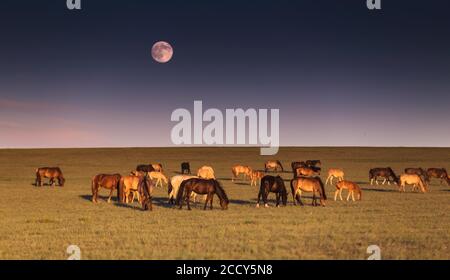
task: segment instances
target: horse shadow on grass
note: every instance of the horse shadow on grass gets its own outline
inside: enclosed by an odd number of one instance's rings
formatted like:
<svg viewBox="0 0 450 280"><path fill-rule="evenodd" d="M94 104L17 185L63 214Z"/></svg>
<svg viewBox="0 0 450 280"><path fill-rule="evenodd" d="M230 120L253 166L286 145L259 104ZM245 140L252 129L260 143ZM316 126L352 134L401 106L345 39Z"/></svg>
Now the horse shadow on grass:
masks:
<svg viewBox="0 0 450 280"><path fill-rule="evenodd" d="M111 196L111 202L110 204L118 207L129 208L139 210L143 210L141 206L142 205L135 204L135 201L133 204L129 204L123 203L118 201L118 198L113 196L112 198ZM164 197L153 197L152 200L153 205L155 205L159 207L169 208L173 208L173 205L168 204L168 199ZM83 199L91 202L92 200L92 195L80 195L79 197ZM98 200L101 201L106 202L108 198L108 196L102 195L98 195Z"/></svg>
<svg viewBox="0 0 450 280"><path fill-rule="evenodd" d="M399 191L397 190L381 188L363 188L365 187L361 188L363 191L374 192L386 192L395 193L393 192L397 193Z"/></svg>

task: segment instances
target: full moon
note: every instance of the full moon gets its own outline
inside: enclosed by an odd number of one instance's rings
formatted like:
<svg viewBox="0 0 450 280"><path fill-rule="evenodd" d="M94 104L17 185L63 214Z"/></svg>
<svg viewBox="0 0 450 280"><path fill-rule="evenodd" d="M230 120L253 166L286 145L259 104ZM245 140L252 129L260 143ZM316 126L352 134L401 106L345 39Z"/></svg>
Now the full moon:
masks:
<svg viewBox="0 0 450 280"><path fill-rule="evenodd" d="M160 63L165 63L171 60L171 59L173 55L173 50L172 46L168 43L163 41L158 41L160 42L157 42L153 45L151 53L154 60Z"/></svg>

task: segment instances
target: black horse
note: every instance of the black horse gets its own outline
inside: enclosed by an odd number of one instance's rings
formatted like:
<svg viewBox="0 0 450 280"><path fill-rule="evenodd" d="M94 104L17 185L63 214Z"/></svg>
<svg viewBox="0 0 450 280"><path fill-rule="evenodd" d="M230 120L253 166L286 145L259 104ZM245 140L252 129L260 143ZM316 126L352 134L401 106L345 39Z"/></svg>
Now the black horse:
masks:
<svg viewBox="0 0 450 280"><path fill-rule="evenodd" d="M181 174L191 174L190 166L189 162L182 162L181 165Z"/></svg>
<svg viewBox="0 0 450 280"><path fill-rule="evenodd" d="M387 167L385 168L376 168L370 169L369 174L369 178L371 186L375 180L376 184L378 184L377 178L379 177L384 178L383 184L387 181L389 185L391 182L391 180L398 185L399 185L399 179L394 172L391 167Z"/></svg>
<svg viewBox="0 0 450 280"><path fill-rule="evenodd" d="M257 203L256 207L259 207L259 202L262 197L265 207L268 207L268 203L267 199L270 192L276 193L276 207L278 207L280 203L280 197L281 197L283 205L286 206L287 200L287 191L283 180L280 176L276 176L266 175L261 180L260 188L258 196Z"/></svg>

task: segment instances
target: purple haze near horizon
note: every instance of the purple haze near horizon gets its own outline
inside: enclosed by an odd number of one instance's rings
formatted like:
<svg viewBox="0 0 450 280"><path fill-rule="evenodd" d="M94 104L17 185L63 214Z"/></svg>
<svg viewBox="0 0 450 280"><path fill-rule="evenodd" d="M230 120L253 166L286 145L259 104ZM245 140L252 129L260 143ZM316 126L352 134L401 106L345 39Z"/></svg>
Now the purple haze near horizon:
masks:
<svg viewBox="0 0 450 280"><path fill-rule="evenodd" d="M170 131L174 124L170 120L171 112L178 108L187 108L193 113L193 100L202 100L204 108L276 108L280 109L280 141L282 146L450 146L450 109L450 20L441 4L423 6L414 0L409 8L398 4L386 4L381 14L370 13L356 1L340 4L322 0L300 4L286 1L262 2L255 6L233 1L220 5L197 0L189 4L177 0L154 5L140 1L103 1L86 4L80 12L68 12L64 6L53 4L40 5L34 1L7 1L0 13L0 25L9 27L3 30L0 58L0 148L59 147L110 147L171 146ZM150 52L152 44L160 40L168 41L174 48L174 56L170 62L162 65L153 61Z"/></svg>

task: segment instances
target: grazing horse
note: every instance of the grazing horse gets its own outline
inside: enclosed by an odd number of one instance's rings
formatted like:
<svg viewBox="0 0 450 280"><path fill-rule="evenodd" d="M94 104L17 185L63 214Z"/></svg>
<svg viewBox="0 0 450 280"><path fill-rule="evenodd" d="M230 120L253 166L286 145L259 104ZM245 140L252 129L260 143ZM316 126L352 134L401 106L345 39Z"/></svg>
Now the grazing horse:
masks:
<svg viewBox="0 0 450 280"><path fill-rule="evenodd" d="M151 164L152 168L153 166L154 171L159 172L163 172L163 168L161 163L157 163L155 164Z"/></svg>
<svg viewBox="0 0 450 280"><path fill-rule="evenodd" d="M404 174L415 174L421 176L424 180L424 181L428 183L429 182L429 178L427 172L422 168L405 168L404 172L406 173Z"/></svg>
<svg viewBox="0 0 450 280"><path fill-rule="evenodd" d="M252 171L250 175L251 182L251 186L257 186L257 183L260 183L262 178L263 178L265 174L263 172L259 171Z"/></svg>
<svg viewBox="0 0 450 280"><path fill-rule="evenodd" d="M162 188L163 186L163 182L162 184L163 180L165 184L168 184L168 180L166 176L161 172L160 172L152 171L154 172L149 172L148 175L149 175L151 180L155 179L157 180L155 186L156 187L158 187L158 183Z"/></svg>
<svg viewBox="0 0 450 280"><path fill-rule="evenodd" d="M340 181L344 180L344 173L343 169L337 168L330 168L328 171L328 177L327 177L325 185L327 185L329 181L332 186L333 183L333 179L336 178Z"/></svg>
<svg viewBox="0 0 450 280"><path fill-rule="evenodd" d="M400 184L399 185L399 191L401 192L405 192L405 188L406 184L413 185L413 191L419 186L422 193L423 191L423 193L427 192L427 187L420 176L416 174L402 174L399 179Z"/></svg>
<svg viewBox="0 0 450 280"><path fill-rule="evenodd" d="M320 172L316 171L313 169L309 167L301 167L296 169L296 176L298 177L303 176L310 177L318 175L320 175Z"/></svg>
<svg viewBox="0 0 450 280"><path fill-rule="evenodd" d="M176 201L177 196L181 183L185 180L193 178L198 178L197 176L185 175L176 175L171 178L169 182L168 187L169 204L174 204Z"/></svg>
<svg viewBox="0 0 450 280"><path fill-rule="evenodd" d="M120 189L120 183L121 175L119 174L100 174L93 176L91 182L92 194L92 202L96 203L98 202L97 200L98 194L100 187L105 188L110 190L110 193L107 201L109 204L114 190L117 190L117 195L119 203L120 202L122 198L121 192Z"/></svg>
<svg viewBox="0 0 450 280"><path fill-rule="evenodd" d="M141 195L143 194L139 192L139 184L143 184L143 180L146 185L152 189L153 185L152 181L151 181L149 175L148 177L147 174L143 176L137 176L133 175L123 176L120 180L120 188L122 195L122 202L127 203L129 203L129 197L132 192L133 195L131 199L131 203L133 203L136 196L137 198L139 203L142 203Z"/></svg>
<svg viewBox="0 0 450 280"><path fill-rule="evenodd" d="M215 179L214 171L212 167L208 166L202 166L202 167L198 169L197 176L204 179Z"/></svg>
<svg viewBox="0 0 450 280"><path fill-rule="evenodd" d="M278 168L280 168L282 172L284 171L283 167L280 161L278 160L270 160L265 163L265 172L268 172L269 169L276 172L278 171Z"/></svg>
<svg viewBox="0 0 450 280"><path fill-rule="evenodd" d="M136 167L136 171L145 172L150 172L155 171L154 167L150 164L141 164Z"/></svg>
<svg viewBox="0 0 450 280"><path fill-rule="evenodd" d="M351 195L353 201L355 201L354 193L356 192L358 197L358 201L362 199L362 193L361 188L355 183L350 181L344 180L342 180L336 183L336 189L334 197L335 202L337 199L338 192L341 200L342 201L343 200L342 195L342 190L347 188L348 192L347 201L349 201Z"/></svg>
<svg viewBox="0 0 450 280"><path fill-rule="evenodd" d="M190 166L189 162L182 162L181 165L181 174L191 174Z"/></svg>
<svg viewBox="0 0 450 280"><path fill-rule="evenodd" d="M204 206L205 211L208 203L210 201L210 209L213 210L213 198L215 193L219 197L220 203L222 210L226 210L228 207L229 201L227 196L224 190L218 181L214 179L191 178L183 181L177 194L177 203L180 209L182 208L183 200L186 200L188 210L191 210L190 205L190 198L192 192L203 195L207 195L207 197Z"/></svg>
<svg viewBox="0 0 450 280"><path fill-rule="evenodd" d="M45 178L49 178L49 185L56 185L55 183L55 179L57 179L60 186L63 187L65 182L65 179L61 170L59 167L44 167L36 169L36 176L35 185L38 186L42 186L42 179Z"/></svg>
<svg viewBox="0 0 450 280"><path fill-rule="evenodd" d="M141 179L138 185L138 191L136 191L140 194L141 198L141 204L143 208L144 211L148 211L146 210L152 211L152 200L153 186L153 182L146 176L144 177L141 177Z"/></svg>
<svg viewBox="0 0 450 280"><path fill-rule="evenodd" d="M276 176L266 175L261 180L259 193L258 195L256 207L259 207L259 203L261 198L262 198L265 207L269 207L267 198L270 192L275 193L276 195L276 207L279 207L280 201L280 197L284 206L286 206L287 200L287 191L283 180L280 176Z"/></svg>
<svg viewBox="0 0 450 280"><path fill-rule="evenodd" d="M244 174L244 181L246 180L247 176L250 177L251 175L252 169L248 166L236 165L234 166L233 166L231 170L232 172L232 178L231 176L232 182L241 174Z"/></svg>
<svg viewBox="0 0 450 280"><path fill-rule="evenodd" d="M448 183L448 174L445 168L429 168L427 171L427 175L430 179L433 178L440 179L440 184L442 184L443 180L447 180Z"/></svg>
<svg viewBox="0 0 450 280"><path fill-rule="evenodd" d="M378 182L377 178L380 177L384 178L384 181L382 182L383 186L387 180L389 186L392 178L393 182L398 184L398 179L391 167L386 167L388 168L376 168L370 169L369 174L370 185L374 185L373 184L374 179L376 183L378 186Z"/></svg>
<svg viewBox="0 0 450 280"><path fill-rule="evenodd" d="M318 177L311 178L309 177L299 177L291 180L290 184L293 198L294 205L296 205L296 199L303 207L303 204L301 200L301 196L302 192L313 192L312 203L313 206L318 206L316 194L318 192L320 199L320 205L325 207L325 200L327 199L325 189L322 180Z"/></svg>
<svg viewBox="0 0 450 280"><path fill-rule="evenodd" d="M309 167L313 166L318 167L316 166L321 166L321 161L319 160L307 160L306 163L306 165L311 166Z"/></svg>

